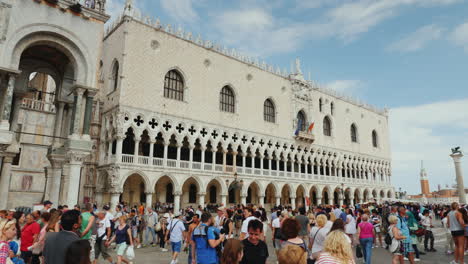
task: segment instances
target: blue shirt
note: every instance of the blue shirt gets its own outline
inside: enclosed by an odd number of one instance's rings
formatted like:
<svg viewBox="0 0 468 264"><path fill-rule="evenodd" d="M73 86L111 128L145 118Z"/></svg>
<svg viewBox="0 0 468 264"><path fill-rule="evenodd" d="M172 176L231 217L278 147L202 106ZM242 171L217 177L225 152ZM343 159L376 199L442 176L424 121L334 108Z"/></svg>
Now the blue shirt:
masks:
<svg viewBox="0 0 468 264"><path fill-rule="evenodd" d="M340 215L340 217L343 221L345 224L347 220L347 214L344 212L343 211Z"/></svg>
<svg viewBox="0 0 468 264"><path fill-rule="evenodd" d="M198 264L213 264L218 263L218 258L215 247L214 249L209 245L208 240L216 240L215 233L216 228L212 227L208 227L206 234L205 232L206 224L202 223L196 228L194 230L192 234L192 239L196 245L196 252L197 252L196 256Z"/></svg>
<svg viewBox="0 0 468 264"><path fill-rule="evenodd" d="M401 232L402 235L406 237L406 239L402 242L406 243L410 243L411 244L412 242L410 234L410 230L409 230L406 217L404 217L398 216L397 228L399 228Z"/></svg>

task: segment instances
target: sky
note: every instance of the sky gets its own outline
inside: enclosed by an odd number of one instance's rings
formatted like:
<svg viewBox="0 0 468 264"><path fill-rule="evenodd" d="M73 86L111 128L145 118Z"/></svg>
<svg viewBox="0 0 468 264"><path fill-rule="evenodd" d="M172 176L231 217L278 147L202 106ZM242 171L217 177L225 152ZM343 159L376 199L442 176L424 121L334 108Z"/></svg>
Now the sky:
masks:
<svg viewBox="0 0 468 264"><path fill-rule="evenodd" d="M134 4L143 14L175 27L179 27L226 47L235 49L288 71L294 58L300 58L303 72L314 81L378 107L390 109L389 120L392 161L393 185L411 194L420 193L419 175L422 159L427 172L431 189L436 190L439 184L443 187L455 184L455 172L450 149L455 146L460 146L468 151L468 0L239 0L235 1L219 0L134 0ZM107 11L114 19L123 9L125 0L107 0ZM468 186L468 156L462 162L465 186Z"/></svg>

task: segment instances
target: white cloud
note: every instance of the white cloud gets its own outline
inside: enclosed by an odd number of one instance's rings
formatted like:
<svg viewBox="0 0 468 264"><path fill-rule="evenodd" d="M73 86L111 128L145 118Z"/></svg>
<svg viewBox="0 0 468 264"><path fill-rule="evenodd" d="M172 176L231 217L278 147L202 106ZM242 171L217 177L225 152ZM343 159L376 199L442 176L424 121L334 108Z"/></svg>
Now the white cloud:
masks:
<svg viewBox="0 0 468 264"><path fill-rule="evenodd" d="M351 94L355 94L361 87L362 89L362 81L358 80L336 80L326 84L326 88L327 87L336 91L340 93Z"/></svg>
<svg viewBox="0 0 468 264"><path fill-rule="evenodd" d="M437 184L445 185L454 183L455 176L453 162L449 156L451 147L457 146L461 146L468 150L468 135L467 131L468 127L468 99L462 99L409 107L401 107L390 110L390 119L389 123L390 127L392 154L393 182L396 186L400 186L414 194L420 192L419 183L420 160L424 160L431 186L432 189L436 188ZM464 167L465 183L467 182L467 178L468 159L464 159L462 167Z"/></svg>
<svg viewBox="0 0 468 264"><path fill-rule="evenodd" d="M464 47L465 51L467 51L468 53L468 22L465 23L458 26L457 26L451 34L450 38L452 41L454 43L459 46Z"/></svg>
<svg viewBox="0 0 468 264"><path fill-rule="evenodd" d="M194 8L193 7L193 0L161 0L161 5L167 14L175 19L179 22L186 22L190 23L194 22L198 19L198 15Z"/></svg>
<svg viewBox="0 0 468 264"><path fill-rule="evenodd" d="M414 32L391 44L386 48L391 51L409 52L413 52L419 50L423 48L432 41L440 38L444 30L444 29L437 25L433 24L431 25L427 25L420 28Z"/></svg>

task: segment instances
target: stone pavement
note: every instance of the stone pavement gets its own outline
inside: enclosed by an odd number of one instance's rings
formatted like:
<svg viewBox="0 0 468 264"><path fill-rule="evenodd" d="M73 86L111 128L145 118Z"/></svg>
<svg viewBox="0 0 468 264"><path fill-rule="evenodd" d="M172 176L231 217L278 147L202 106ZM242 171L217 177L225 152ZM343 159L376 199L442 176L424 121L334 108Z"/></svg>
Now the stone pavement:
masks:
<svg viewBox="0 0 468 264"><path fill-rule="evenodd" d="M453 260L453 255L448 256L444 253L444 249L446 241L445 236L441 227L439 227L434 229L435 239L435 247L438 252L431 252L421 256L421 261L415 263L434 264L446 264ZM135 250L136 258L133 264L145 264L153 263L170 264L171 252L163 252L157 247L147 247ZM372 254L372 263L380 264L381 263L391 263L391 255L387 250L380 248L374 248ZM271 232L267 232L267 238L270 257L267 263L274 264L276 263L276 258L271 241ZM179 258L178 264L187 263L187 253L182 252ZM108 263L101 258L98 263L103 264ZM421 250L425 247L422 244L417 247ZM358 264L363 263L362 258L355 263ZM170 245L165 247L170 249ZM111 254L114 258L115 253ZM409 263L409 261L405 261L405 263Z"/></svg>

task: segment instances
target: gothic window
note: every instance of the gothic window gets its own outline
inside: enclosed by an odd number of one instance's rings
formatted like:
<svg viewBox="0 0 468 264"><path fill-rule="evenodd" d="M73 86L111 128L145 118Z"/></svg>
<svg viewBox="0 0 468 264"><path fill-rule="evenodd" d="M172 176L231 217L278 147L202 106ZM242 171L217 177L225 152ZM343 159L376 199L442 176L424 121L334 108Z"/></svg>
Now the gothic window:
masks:
<svg viewBox="0 0 468 264"><path fill-rule="evenodd" d="M275 123L275 118L276 116L275 111L275 107L273 103L270 99L266 99L264 103L264 121Z"/></svg>
<svg viewBox="0 0 468 264"><path fill-rule="evenodd" d="M209 195L210 199L210 203L216 203L217 201L217 190L216 186L211 186L210 188Z"/></svg>
<svg viewBox="0 0 468 264"><path fill-rule="evenodd" d="M322 112L323 108L323 101L321 97L319 100L319 111Z"/></svg>
<svg viewBox="0 0 468 264"><path fill-rule="evenodd" d="M220 110L226 112L234 113L235 111L235 98L233 90L228 86L224 86L221 91L220 96Z"/></svg>
<svg viewBox="0 0 468 264"><path fill-rule="evenodd" d="M166 186L166 203L172 203L174 202L173 187L172 183L168 183Z"/></svg>
<svg viewBox="0 0 468 264"><path fill-rule="evenodd" d="M303 111L299 111L297 114L297 128L301 131L305 131L306 129L306 120L305 115Z"/></svg>
<svg viewBox="0 0 468 264"><path fill-rule="evenodd" d="M357 142L357 129L355 124L352 124L350 128L351 137L351 141L353 142Z"/></svg>
<svg viewBox="0 0 468 264"><path fill-rule="evenodd" d="M184 97L184 82L182 77L180 73L175 70L172 70L167 73L165 77L164 88L164 97L181 101L183 101Z"/></svg>
<svg viewBox="0 0 468 264"><path fill-rule="evenodd" d="M373 147L377 148L378 146L378 136L376 131L374 129L372 132L372 141Z"/></svg>
<svg viewBox="0 0 468 264"><path fill-rule="evenodd" d="M112 70L111 83L111 85L112 91L116 91L118 86L119 78L119 64L117 60L114 63Z"/></svg>
<svg viewBox="0 0 468 264"><path fill-rule="evenodd" d="M196 203L196 199L197 189L195 185L193 184L192 183L189 187L189 203Z"/></svg>
<svg viewBox="0 0 468 264"><path fill-rule="evenodd" d="M334 115L334 104L335 103L331 102L330 107L331 115Z"/></svg>
<svg viewBox="0 0 468 264"><path fill-rule="evenodd" d="M323 132L325 136L331 136L331 122L328 116L326 116L323 121Z"/></svg>

